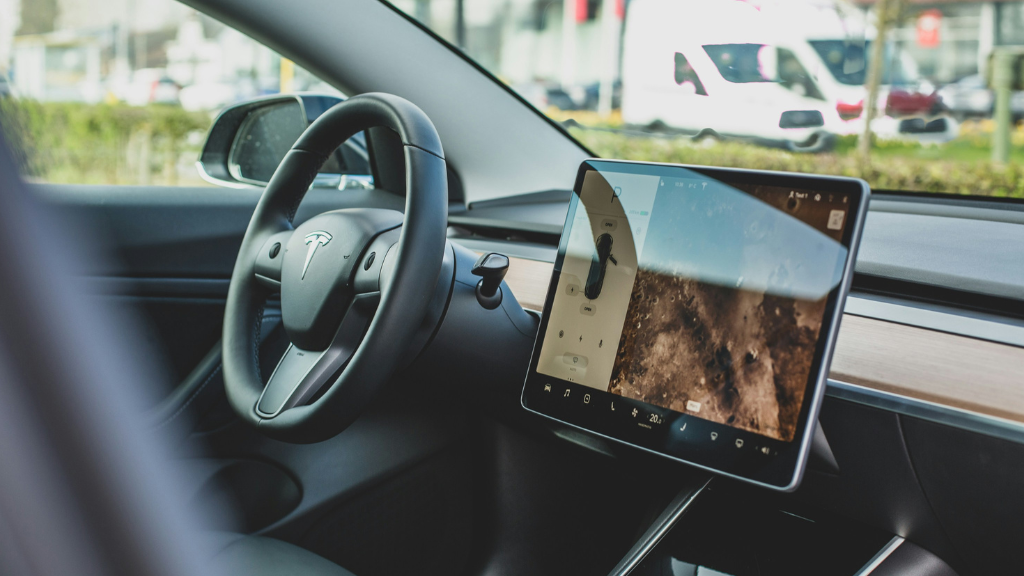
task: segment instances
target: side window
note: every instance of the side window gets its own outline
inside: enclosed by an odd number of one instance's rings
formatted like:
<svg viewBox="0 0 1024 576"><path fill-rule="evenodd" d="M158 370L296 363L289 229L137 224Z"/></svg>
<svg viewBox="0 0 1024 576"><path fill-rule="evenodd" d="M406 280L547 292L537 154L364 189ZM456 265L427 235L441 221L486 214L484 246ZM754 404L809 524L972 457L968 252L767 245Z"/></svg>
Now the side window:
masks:
<svg viewBox="0 0 1024 576"><path fill-rule="evenodd" d="M826 100L812 78L793 52L784 48L779 48L777 57L780 83L791 91L800 95L821 100Z"/></svg>
<svg viewBox="0 0 1024 576"><path fill-rule="evenodd" d="M675 61L674 79L677 84L681 86L692 87L693 92L698 95L708 95L703 85L692 66L682 53L676 52L674 57Z"/></svg>
<svg viewBox="0 0 1024 576"><path fill-rule="evenodd" d="M14 2L11 8L0 7L0 21L12 17L14 34L7 46L0 46L0 127L17 155L23 176L40 182L124 185L210 186L219 179L204 178L196 164L214 121L226 107L277 94L309 92L331 96L332 103L344 96L317 77L245 35L173 0L146 0L146 11L111 10L106 0L77 0L70 2ZM251 148L268 147L267 154L250 155L244 171L260 182L277 167L274 151L289 148L305 126L293 124L280 133L258 121L248 140ZM323 169L344 184L344 173L366 178L369 171L363 145L334 155Z"/></svg>
<svg viewBox="0 0 1024 576"><path fill-rule="evenodd" d="M747 83L770 82L775 81L776 75L774 68L775 63L771 61L774 54L770 47L762 44L741 44L704 45L704 49L713 62L724 79L732 83Z"/></svg>

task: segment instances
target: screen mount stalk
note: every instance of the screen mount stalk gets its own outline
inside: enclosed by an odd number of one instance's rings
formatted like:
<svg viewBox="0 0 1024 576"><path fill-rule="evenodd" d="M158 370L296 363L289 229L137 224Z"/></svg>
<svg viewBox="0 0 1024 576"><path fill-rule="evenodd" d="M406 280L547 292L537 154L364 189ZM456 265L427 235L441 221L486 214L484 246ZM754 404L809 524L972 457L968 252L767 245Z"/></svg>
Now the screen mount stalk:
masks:
<svg viewBox="0 0 1024 576"><path fill-rule="evenodd" d="M626 576L632 572L669 532L688 510L691 505L712 481L713 476L698 472L688 479L676 495L609 574L608 576Z"/></svg>

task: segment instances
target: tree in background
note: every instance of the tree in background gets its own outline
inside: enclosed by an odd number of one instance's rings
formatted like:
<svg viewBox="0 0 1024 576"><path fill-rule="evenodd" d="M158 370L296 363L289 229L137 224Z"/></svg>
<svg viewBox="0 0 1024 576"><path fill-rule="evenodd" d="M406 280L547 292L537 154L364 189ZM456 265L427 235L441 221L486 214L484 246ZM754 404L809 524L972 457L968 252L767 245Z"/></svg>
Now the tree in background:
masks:
<svg viewBox="0 0 1024 576"><path fill-rule="evenodd" d="M870 154L872 135L871 125L873 120L878 114L878 94L885 65L885 51L889 31L900 21L904 0L878 0L875 7L877 32L875 40L872 44L866 84L866 100L863 132L858 142L858 150L862 171L867 171L870 164Z"/></svg>

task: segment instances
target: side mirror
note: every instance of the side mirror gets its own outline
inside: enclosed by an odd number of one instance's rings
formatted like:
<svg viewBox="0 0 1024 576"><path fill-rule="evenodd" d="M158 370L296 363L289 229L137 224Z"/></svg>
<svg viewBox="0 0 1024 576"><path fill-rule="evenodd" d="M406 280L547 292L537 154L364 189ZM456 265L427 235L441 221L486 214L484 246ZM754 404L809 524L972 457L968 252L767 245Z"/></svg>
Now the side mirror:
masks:
<svg viewBox="0 0 1024 576"><path fill-rule="evenodd" d="M232 187L263 186L268 182L287 152L308 126L325 111L344 100L337 96L313 94L295 94L259 98L233 105L223 110L215 121L208 135L197 165L200 174L205 180L219 185ZM365 136L361 133L347 140L326 162L314 182L314 187L351 188L373 188Z"/></svg>

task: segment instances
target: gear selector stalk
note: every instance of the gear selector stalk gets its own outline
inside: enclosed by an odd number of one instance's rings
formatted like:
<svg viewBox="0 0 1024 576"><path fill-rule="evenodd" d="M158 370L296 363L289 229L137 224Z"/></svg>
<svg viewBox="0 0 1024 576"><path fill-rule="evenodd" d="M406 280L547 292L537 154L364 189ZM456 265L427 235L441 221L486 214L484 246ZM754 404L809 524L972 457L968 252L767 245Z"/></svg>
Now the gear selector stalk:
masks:
<svg viewBox="0 0 1024 576"><path fill-rule="evenodd" d="M475 263L470 273L482 277L476 287L476 298L485 309L495 309L501 304L502 294L500 287L509 267L509 258L502 254L490 252L482 255Z"/></svg>

